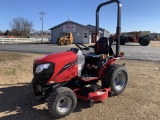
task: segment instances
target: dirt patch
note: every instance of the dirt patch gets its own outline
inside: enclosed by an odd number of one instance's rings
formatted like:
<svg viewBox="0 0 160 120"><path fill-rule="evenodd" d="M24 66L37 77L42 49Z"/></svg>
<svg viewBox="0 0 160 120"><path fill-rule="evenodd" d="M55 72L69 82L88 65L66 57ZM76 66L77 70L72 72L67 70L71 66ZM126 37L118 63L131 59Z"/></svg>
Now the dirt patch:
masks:
<svg viewBox="0 0 160 120"><path fill-rule="evenodd" d="M160 37L158 37L156 38L152 39L155 41L160 41Z"/></svg>
<svg viewBox="0 0 160 120"><path fill-rule="evenodd" d="M149 46L153 47L157 47L160 48L160 40L158 41L151 41L149 45Z"/></svg>
<svg viewBox="0 0 160 120"><path fill-rule="evenodd" d="M86 102L79 100L76 108L73 113L66 117L61 120L82 120L80 119L87 120L116 120L114 119L121 120L130 119L139 120L143 119L148 120L156 120L160 119L160 113L159 115L160 107L160 75L159 77L160 71L160 62L149 61L127 60L120 60L116 63L125 63L129 73L129 83L124 93L118 96L109 98L101 103L96 103L93 107L89 108L85 107L87 106ZM42 102L37 100L33 93L31 84L30 83L33 76L32 73L32 68L33 60L42 55L30 54L20 54L14 53L0 52L1 59L0 60L0 101L1 105L0 110L0 116L1 120L18 120L16 119L23 120L50 120L54 118L48 113L46 101Z"/></svg>

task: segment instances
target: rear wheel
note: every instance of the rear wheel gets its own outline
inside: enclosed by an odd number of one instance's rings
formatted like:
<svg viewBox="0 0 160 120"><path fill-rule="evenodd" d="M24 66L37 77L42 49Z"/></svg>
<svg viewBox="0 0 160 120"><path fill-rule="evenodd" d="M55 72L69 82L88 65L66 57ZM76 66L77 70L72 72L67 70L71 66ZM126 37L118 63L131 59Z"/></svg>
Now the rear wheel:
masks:
<svg viewBox="0 0 160 120"><path fill-rule="evenodd" d="M58 88L54 91L53 92L50 96L48 100L48 108L50 113L56 118L61 118L66 116L72 112L76 106L77 102L77 99L75 94L71 89L64 87L60 87Z"/></svg>
<svg viewBox="0 0 160 120"><path fill-rule="evenodd" d="M126 43L126 38L124 37L120 39L120 45L125 45Z"/></svg>
<svg viewBox="0 0 160 120"><path fill-rule="evenodd" d="M113 92L113 95L118 95L122 93L125 89L127 85L128 81L128 73L125 67L121 65L115 64L108 66L103 72L101 80L102 86L102 87L106 88L111 87L111 91Z"/></svg>
<svg viewBox="0 0 160 120"><path fill-rule="evenodd" d="M139 43L141 46L148 46L150 43L150 39L141 39Z"/></svg>

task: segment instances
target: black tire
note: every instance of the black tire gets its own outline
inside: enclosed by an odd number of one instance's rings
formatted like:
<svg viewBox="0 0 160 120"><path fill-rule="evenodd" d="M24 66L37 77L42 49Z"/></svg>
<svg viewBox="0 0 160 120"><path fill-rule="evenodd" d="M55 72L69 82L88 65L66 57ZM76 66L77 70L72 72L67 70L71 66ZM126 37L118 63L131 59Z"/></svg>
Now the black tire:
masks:
<svg viewBox="0 0 160 120"><path fill-rule="evenodd" d="M128 81L128 73L126 69L123 65L114 64L109 66L105 69L104 70L102 74L101 83L102 83L102 87L106 88L111 87L111 91L112 91L114 96L121 94L125 89L127 85Z"/></svg>
<svg viewBox="0 0 160 120"><path fill-rule="evenodd" d="M70 45L71 43L68 39L66 42L66 45Z"/></svg>
<svg viewBox="0 0 160 120"><path fill-rule="evenodd" d="M37 86L35 78L33 78L31 82L32 86L35 96L41 95L42 93L37 91Z"/></svg>
<svg viewBox="0 0 160 120"><path fill-rule="evenodd" d="M66 41L65 40L61 40L60 45L66 45Z"/></svg>
<svg viewBox="0 0 160 120"><path fill-rule="evenodd" d="M124 37L120 39L120 45L125 45L126 43L126 38Z"/></svg>
<svg viewBox="0 0 160 120"><path fill-rule="evenodd" d="M93 101L95 100L90 99L89 102L88 106L91 107L93 106L95 102Z"/></svg>
<svg viewBox="0 0 160 120"><path fill-rule="evenodd" d="M75 108L77 103L77 99L75 94L71 89L64 87L60 87L58 88L54 91L53 92L50 96L48 100L48 107L49 111L54 117L59 119L60 118L64 117L70 114Z"/></svg>
<svg viewBox="0 0 160 120"><path fill-rule="evenodd" d="M36 89L36 81L34 77L31 82L33 90L35 91Z"/></svg>
<svg viewBox="0 0 160 120"><path fill-rule="evenodd" d="M148 46L150 43L150 39L147 39L143 38L145 39L142 38L139 42L140 45L143 46Z"/></svg>

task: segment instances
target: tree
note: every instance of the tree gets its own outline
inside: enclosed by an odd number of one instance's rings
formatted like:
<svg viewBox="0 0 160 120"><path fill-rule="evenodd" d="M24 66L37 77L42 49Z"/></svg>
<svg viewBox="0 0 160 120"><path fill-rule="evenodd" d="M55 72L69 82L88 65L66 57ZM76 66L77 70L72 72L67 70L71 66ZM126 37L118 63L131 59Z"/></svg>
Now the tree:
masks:
<svg viewBox="0 0 160 120"><path fill-rule="evenodd" d="M7 30L3 33L3 35L8 36L12 35L11 34L11 31Z"/></svg>
<svg viewBox="0 0 160 120"><path fill-rule="evenodd" d="M3 33L0 29L0 37L1 35L2 37Z"/></svg>
<svg viewBox="0 0 160 120"><path fill-rule="evenodd" d="M26 19L19 17L18 18L14 18L12 22L11 21L10 25L13 35L20 36L26 36L30 34L33 28L33 23L27 19Z"/></svg>

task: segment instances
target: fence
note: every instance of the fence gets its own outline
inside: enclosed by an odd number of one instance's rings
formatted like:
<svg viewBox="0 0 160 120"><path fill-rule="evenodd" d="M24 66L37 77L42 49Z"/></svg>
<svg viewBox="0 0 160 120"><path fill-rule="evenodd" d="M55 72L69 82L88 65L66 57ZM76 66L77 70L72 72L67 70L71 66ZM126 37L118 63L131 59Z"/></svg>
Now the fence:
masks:
<svg viewBox="0 0 160 120"><path fill-rule="evenodd" d="M46 42L50 41L50 38L43 38L43 41L42 38L0 38L0 44L4 44L13 43L26 43L39 42Z"/></svg>

